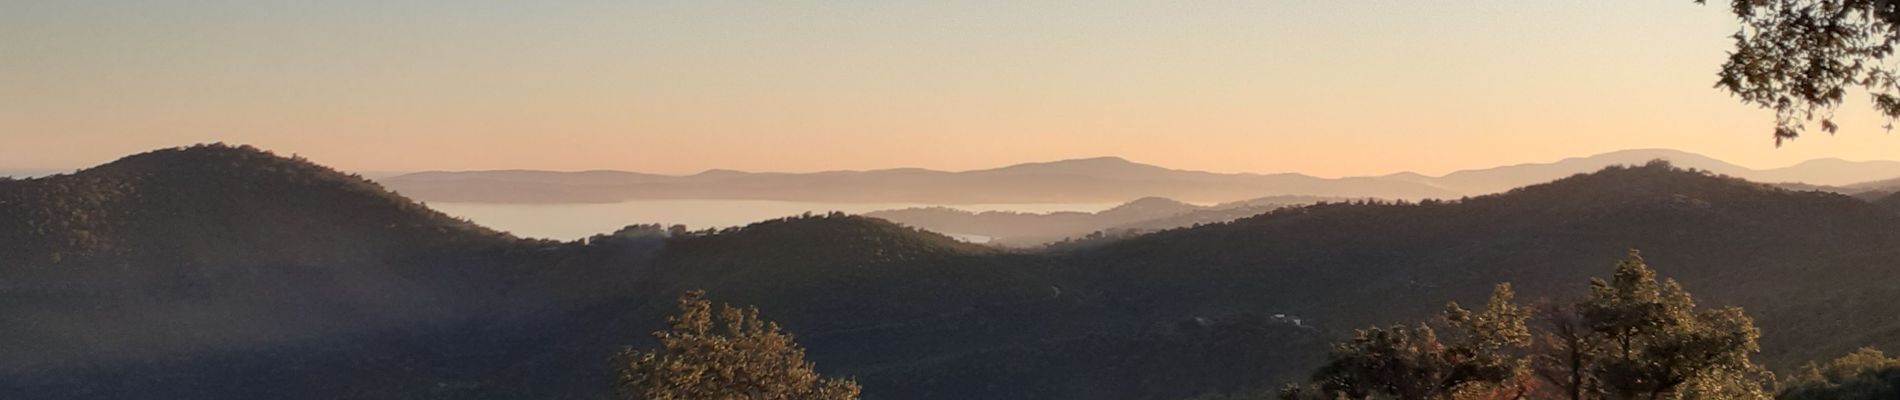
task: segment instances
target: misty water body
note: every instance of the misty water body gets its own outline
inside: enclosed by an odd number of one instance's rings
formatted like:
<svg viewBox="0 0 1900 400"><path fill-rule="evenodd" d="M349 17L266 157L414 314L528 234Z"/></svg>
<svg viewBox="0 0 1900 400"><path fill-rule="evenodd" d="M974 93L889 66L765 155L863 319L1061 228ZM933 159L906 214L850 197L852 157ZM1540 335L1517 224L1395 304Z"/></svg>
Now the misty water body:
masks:
<svg viewBox="0 0 1900 400"><path fill-rule="evenodd" d="M810 212L815 213L838 211L855 214L873 211L917 207L944 206L976 212L989 211L1007 211L1041 213L1065 211L1096 212L1113 207L1118 203L1053 203L940 205L911 203L835 203L757 200L644 200L603 204L497 204L475 203L429 203L430 207L454 216L466 218L482 225L524 237L570 240L602 233L609 233L631 224L657 223L665 225L682 224L694 229L739 226L759 221ZM984 242L986 237L944 232L965 241Z"/></svg>

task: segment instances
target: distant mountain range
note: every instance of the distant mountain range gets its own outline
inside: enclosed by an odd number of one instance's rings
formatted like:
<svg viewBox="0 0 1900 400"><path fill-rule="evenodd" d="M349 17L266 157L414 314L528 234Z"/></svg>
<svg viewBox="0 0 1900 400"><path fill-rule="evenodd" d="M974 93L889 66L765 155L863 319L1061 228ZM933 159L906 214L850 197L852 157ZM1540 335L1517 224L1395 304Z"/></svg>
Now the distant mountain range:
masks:
<svg viewBox="0 0 1900 400"><path fill-rule="evenodd" d="M916 168L805 173L759 173L719 170L681 176L614 171L557 172L520 170L412 173L379 180L396 191L424 201L494 203L599 203L646 199L744 199L840 202L903 202L936 204L1093 202L1122 202L1145 197L1162 197L1194 203L1214 203L1283 195L1397 199L1454 198L1488 194L1617 165L1633 165L1656 159L1668 160L1680 166L1762 182L1797 183L1833 187L1900 177L1900 161L1848 161L1824 158L1782 168L1755 170L1690 152L1645 148L1542 163L1460 171L1437 177L1406 173L1367 177L1323 178L1294 173L1267 174L1221 173L1172 169L1109 157L1022 164L992 169L952 172Z"/></svg>
<svg viewBox="0 0 1900 400"><path fill-rule="evenodd" d="M1900 192L1900 178L1890 179L1853 184L1828 190L1836 192L1850 194L1876 192L1892 193L1896 192Z"/></svg>
<svg viewBox="0 0 1900 400"><path fill-rule="evenodd" d="M1630 248L1639 248L1660 274L1678 280L1706 306L1744 306L1762 330L1760 361L1780 371L1866 346L1900 349L1900 301L1900 195L1864 200L1834 193L1792 190L1653 163L1598 171L1458 201L1336 203L1282 208L1235 221L1180 228L1051 252L1010 251L970 244L874 218L834 214L793 217L716 231L678 232L647 225L573 242L522 240L443 215L358 177L246 147L201 146L140 154L73 174L0 181L0 399L188 399L596 399L610 396L616 377L609 357L624 346L649 346L681 290L704 289L717 301L753 306L797 336L821 372L860 379L867 399L1171 400L1273 387L1306 377L1332 341L1364 326L1418 320L1450 301L1481 301L1495 282L1512 282L1526 302L1579 295Z"/></svg>
<svg viewBox="0 0 1900 400"><path fill-rule="evenodd" d="M1008 247L1028 248L1091 234L1122 236L1197 225L1224 222L1268 212L1279 208L1323 202L1352 200L1347 198L1308 196L1275 196L1206 206L1195 205L1158 197L1141 198L1100 212L1069 212L1033 213L998 211L974 212L939 206L876 211L862 215L938 232L981 236L989 239L986 243Z"/></svg>

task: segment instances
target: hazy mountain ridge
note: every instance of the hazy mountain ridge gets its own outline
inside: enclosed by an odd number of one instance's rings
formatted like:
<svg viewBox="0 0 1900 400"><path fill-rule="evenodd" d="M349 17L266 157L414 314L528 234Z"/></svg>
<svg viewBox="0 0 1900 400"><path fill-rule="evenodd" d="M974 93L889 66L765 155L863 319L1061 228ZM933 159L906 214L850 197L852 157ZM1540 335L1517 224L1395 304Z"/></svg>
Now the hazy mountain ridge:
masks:
<svg viewBox="0 0 1900 400"><path fill-rule="evenodd" d="M1342 201L1346 198L1310 196L1276 196L1205 206L1194 205L1160 197L1146 197L1095 213L1075 212L1031 213L998 211L972 212L949 207L929 207L876 211L862 214L868 217L879 218L932 231L985 236L992 239L987 243L1008 247L1029 248L1067 239L1079 238L1092 233L1123 235L1226 221L1262 213L1283 207L1329 201Z"/></svg>
<svg viewBox="0 0 1900 400"><path fill-rule="evenodd" d="M1854 283L1900 276L1893 245L1900 242L1900 219L1867 203L1832 193L1789 191L1732 178L1701 175L1653 165L1648 167L1616 168L1462 202L1414 204L1341 204L1287 209L1237 221L1134 238L1087 254L1084 264L1103 266L1093 273L1139 284L1118 289L1133 301L1153 307L1216 308L1278 303L1294 314L1328 316L1328 327L1345 328L1425 314L1438 305L1405 299L1475 299L1493 282L1510 281L1531 298L1581 292L1585 278L1605 273L1601 255L1629 248L1642 248L1655 266L1710 302L1746 306L1763 324L1765 359L1784 368L1803 352L1840 353L1861 345L1900 345L1900 328L1855 316L1871 304L1842 307L1843 296L1865 299L1900 297L1900 291ZM1235 281L1280 282L1272 292L1222 283ZM1339 296L1349 296L1384 308L1340 307Z"/></svg>
<svg viewBox="0 0 1900 400"><path fill-rule="evenodd" d="M1133 222L1112 226L1103 231L1110 233L1125 232L1143 233L1171 229L1190 227L1203 224L1219 223L1262 214L1286 207L1309 205L1319 203L1352 201L1356 199L1336 197L1287 195L1260 198L1219 204L1167 217Z"/></svg>
<svg viewBox="0 0 1900 400"><path fill-rule="evenodd" d="M1098 212L1070 212L1032 213L997 211L973 212L945 207L933 207L875 211L862 215L938 232L981 235L992 239L989 243L1014 247L1027 247L1101 230L1117 225L1169 217L1201 209L1201 207L1165 198L1150 197L1140 199Z"/></svg>
<svg viewBox="0 0 1900 400"><path fill-rule="evenodd" d="M178 165L142 166L184 177L127 193L166 193L167 201L85 205L76 210L135 209L170 216L149 223L125 216L51 228L50 232L105 231L131 255L177 250L176 260L205 259L204 270L242 272L243 279L185 279L157 294L122 288L110 279L173 267L136 256L84 264L94 275L9 279L0 317L37 322L5 327L7 337L32 343L6 358L17 367L0 369L0 395L24 398L252 398L595 398L608 392L614 378L605 357L624 344L645 345L679 289L704 288L718 301L754 305L799 336L822 371L861 378L868 398L1166 399L1277 384L1300 377L1331 336L1366 325L1416 319L1450 300L1479 300L1495 282L1512 281L1526 300L1580 293L1587 276L1603 276L1626 249L1638 246L1661 273L1679 280L1708 305L1746 305L1764 331L1764 359L1779 368L1863 346L1900 347L1900 327L1873 315L1891 315L1900 263L1900 213L1842 195L1790 190L1659 165L1614 168L1464 201L1411 203L1361 202L1287 208L1229 222L1166 231L1061 254L1004 252L870 218L831 214L795 217L713 232L670 232L649 226L573 243L521 241L448 221L370 186L282 185L314 181L292 169L260 168L253 178L229 180L205 165L280 166L264 152L214 148L185 149ZM175 357L138 354L131 361L82 355L125 350L126 337L189 338L260 338L176 349ZM5 199L61 198L80 178L0 183ZM145 314L149 321L76 339L48 339L38 329L61 331L75 321L110 321ZM191 235L248 246L171 245L137 237ZM349 290L289 271L319 271L355 282L394 282ZM45 264L0 257L0 275L46 271ZM386 253L304 259L276 254L350 254L387 244ZM406 312L362 327L362 313L381 309ZM257 326L304 328L301 335L249 334ZM244 240L296 233L310 240ZM9 236L41 225L6 226ZM1300 324L1260 316L1295 315ZM377 220L437 222L391 225Z"/></svg>
<svg viewBox="0 0 1900 400"><path fill-rule="evenodd" d="M1811 160L1788 167L1754 170L1693 153L1662 149L1639 149L1539 163L1459 171L1436 177L1407 172L1367 177L1322 178L1295 173L1266 174L1209 172L1173 169L1106 157L1020 164L991 169L951 172L913 168L805 173L755 173L715 169L693 175L675 176L605 171L570 172L508 171L428 172L391 177L382 181L399 191L427 201L512 203L593 203L648 199L742 199L856 202L909 202L931 204L1077 202L1120 202L1146 197L1162 197L1191 202L1210 203L1283 195L1402 199L1455 198L1493 193L1615 165L1639 164L1655 159L1667 159L1681 166L1763 182L1797 182L1823 186L1836 186L1900 177L1900 161L1853 162L1835 159Z"/></svg>
<svg viewBox="0 0 1900 400"><path fill-rule="evenodd" d="M1893 192L1900 191L1900 178L1894 178L1875 181L1864 182L1847 185L1843 187L1849 191L1882 191Z"/></svg>
<svg viewBox="0 0 1900 400"><path fill-rule="evenodd" d="M1296 174L1226 174L1168 169L1110 157L1014 165L995 169L949 172L910 168L861 171L835 171L811 173L756 173L718 170L683 176L659 177L643 174L613 183L563 176L544 180L520 171L432 172L399 176L382 180L392 188L423 200L450 202L546 203L610 202L641 199L742 199L851 202L902 202L932 204L1085 202L1118 202L1153 196L1199 202L1221 202L1283 194L1353 197L1440 198L1454 194L1422 184L1385 182L1370 178L1320 178ZM586 184L559 183L585 180Z"/></svg>

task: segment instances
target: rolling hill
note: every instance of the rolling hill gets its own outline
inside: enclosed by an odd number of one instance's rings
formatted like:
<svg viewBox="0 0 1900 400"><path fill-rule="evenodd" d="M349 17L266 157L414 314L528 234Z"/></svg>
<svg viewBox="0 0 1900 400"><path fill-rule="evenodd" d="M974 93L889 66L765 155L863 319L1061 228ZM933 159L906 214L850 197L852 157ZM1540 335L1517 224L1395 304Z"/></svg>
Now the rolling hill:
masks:
<svg viewBox="0 0 1900 400"><path fill-rule="evenodd" d="M130 358L150 359L231 346L269 346L350 333L454 320L470 314L497 312L503 298L473 293L496 292L500 278L529 272L531 263L515 256L538 246L436 212L385 191L373 183L300 160L279 157L252 148L211 145L144 153L67 175L0 182L0 279L0 310L16 323L0 324L0 332L15 348L35 350L0 358L0 370L50 368Z"/></svg>
<svg viewBox="0 0 1900 400"><path fill-rule="evenodd" d="M364 181L313 164L243 147L201 146L148 153L70 175L0 182L0 298L0 334L10 339L0 370L0 398L139 398L512 398L587 399L609 394L614 375L606 358L624 345L645 345L681 289L706 289L715 301L754 305L796 335L822 372L860 378L868 399L1166 399L1267 388L1301 377L1333 339L1366 325L1416 320L1448 302L1481 300L1494 282L1513 281L1523 299L1560 299L1583 292L1587 277L1604 275L1628 248L1640 248L1660 273L1679 280L1705 304L1745 306L1763 330L1763 360L1780 370L1866 345L1900 350L1900 324L1890 319L1900 265L1900 212L1843 195L1787 189L1659 164L1611 168L1461 201L1357 202L1285 208L1237 220L1176 229L1057 252L1005 252L872 218L835 214L799 216L717 231L678 232L645 225L572 243L520 240L445 217Z"/></svg>
<svg viewBox="0 0 1900 400"><path fill-rule="evenodd" d="M873 211L862 215L938 232L988 237L987 244L1019 248L1032 248L1067 239L1080 238L1090 234L1127 235L1226 221L1259 214L1284 207L1328 201L1342 201L1347 199L1315 196L1276 196L1205 206L1195 205L1158 197L1141 198L1106 210L1092 213L1080 212L1029 213L997 211L973 212L942 206Z"/></svg>
<svg viewBox="0 0 1900 400"><path fill-rule="evenodd" d="M1510 281L1527 297L1564 297L1581 293L1585 278L1604 274L1607 255L1629 248L1642 248L1661 273L1677 279L1707 302L1741 305L1754 313L1763 328L1765 357L1782 368L1812 352L1842 353L1862 344L1894 345L1900 326L1884 319L1862 318L1879 299L1900 298L1900 290L1855 282L1900 276L1894 244L1900 243L1900 220L1870 203L1831 193L1789 191L1735 179L1677 170L1662 163L1641 167L1611 169L1461 202L1413 204L1351 204L1294 208L1224 224L1168 232L1127 240L1080 256L1092 276L1115 277L1099 283L1145 307L1190 311L1255 309L1270 304L1285 312L1311 316L1339 329L1423 315L1439 305L1416 299L1476 300L1492 283Z"/></svg>
<svg viewBox="0 0 1900 400"><path fill-rule="evenodd" d="M1014 165L993 169L953 172L909 168L865 171L837 171L810 173L757 173L717 170L684 176L662 176L626 173L617 176L601 171L572 173L515 171L429 172L391 177L382 181L398 191L427 201L513 203L569 203L610 202L643 199L746 199L833 202L898 202L936 204L999 203L1119 202L1154 196L1197 202L1223 202L1280 194L1295 194L1324 196L1413 198L1456 196L1452 193L1422 184L1367 178L1321 178L1297 174L1231 174L1169 169L1110 157Z"/></svg>
<svg viewBox="0 0 1900 400"><path fill-rule="evenodd" d="M1404 173L1362 177L1323 178L1294 173L1265 174L1221 173L1172 169L1107 157L1021 164L991 169L951 172L915 168L805 173L757 173L717 169L693 175L675 176L609 171L560 172L508 170L504 171L425 172L391 177L381 181L400 192L427 201L493 203L597 203L649 199L744 199L831 202L899 202L933 204L1008 203L1113 203L1148 197L1161 197L1196 203L1218 203L1273 196L1300 195L1350 198L1447 199L1488 194L1617 165L1639 164L1656 159L1670 160L1680 166L1763 182L1835 186L1900 177L1900 161L1813 160L1788 167L1756 170L1693 153L1662 149L1638 149L1539 163L1460 171L1438 176Z"/></svg>

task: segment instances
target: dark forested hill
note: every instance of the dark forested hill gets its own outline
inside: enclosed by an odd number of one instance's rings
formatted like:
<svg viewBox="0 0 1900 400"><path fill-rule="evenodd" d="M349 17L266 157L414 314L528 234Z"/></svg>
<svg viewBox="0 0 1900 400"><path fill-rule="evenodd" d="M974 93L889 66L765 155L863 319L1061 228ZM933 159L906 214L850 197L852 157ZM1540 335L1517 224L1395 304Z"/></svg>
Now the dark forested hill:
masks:
<svg viewBox="0 0 1900 400"><path fill-rule="evenodd" d="M1346 198L1311 196L1273 196L1261 198L1203 206L1157 197L1142 198L1099 212L1072 212L1030 213L999 211L973 212L944 207L929 207L876 211L863 215L939 232L985 236L990 239L986 244L1018 248L1032 248L1063 240L1081 238L1090 234L1123 236L1208 223L1223 222L1267 212L1278 208L1324 201L1340 201Z"/></svg>
<svg viewBox="0 0 1900 400"><path fill-rule="evenodd" d="M1171 313L1229 310L1272 310L1310 316L1326 327L1340 329L1425 315L1449 299L1476 301L1493 282L1513 282L1523 296L1553 298L1580 294L1588 277L1603 275L1614 253L1640 247L1660 273L1677 279L1707 302L1745 306L1762 325L1766 360L1784 367L1818 354L1843 353L1863 344L1900 345L1900 322L1867 316L1885 312L1876 304L1900 298L1900 288L1866 282L1900 277L1900 217L1854 198L1830 193L1789 191L1735 179L1680 170L1658 163L1641 167L1619 167L1460 202L1334 204L1288 209L1234 222L1140 237L1079 255L1072 264L1121 301Z"/></svg>
<svg viewBox="0 0 1900 400"><path fill-rule="evenodd" d="M514 282L530 280L546 263L540 251L554 244L522 241L437 213L364 180L297 159L280 157L249 147L208 145L143 153L73 174L0 182L0 317L0 337L6 337L0 372L57 371L195 358L241 350L273 349L400 329L427 329L477 316L515 314L546 302L546 295L527 301L512 296Z"/></svg>
<svg viewBox="0 0 1900 400"><path fill-rule="evenodd" d="M1900 212L1838 194L1792 191L1658 164L1610 169L1460 202L1326 204L1283 209L1262 215L1046 254L1000 251L871 218L834 214L800 216L718 231L685 232L644 225L570 244L518 240L441 215L354 177L248 148L204 146L143 154L71 175L0 182L0 338L0 398L495 398L591 399L608 394L614 377L606 359L623 345L645 345L680 290L705 289L715 301L757 306L807 345L821 372L859 378L869 399L1168 399L1269 387L1300 377L1325 349L1325 341L1359 326L1417 319L1450 300L1477 301L1498 281L1515 282L1523 299L1550 298L1580 293L1588 276L1603 276L1628 248L1642 248L1652 265L1712 305L1745 305L1763 330L1764 359L1781 368L1866 345L1900 347L1900 323L1890 319L1900 286Z"/></svg>
<svg viewBox="0 0 1900 400"><path fill-rule="evenodd" d="M929 207L876 211L863 215L940 232L979 235L991 238L988 243L1012 247L1030 247L1123 225L1168 218L1204 209L1203 207L1164 198L1150 197L1136 200L1099 212L1074 212L1030 213L1003 211L972 212L944 207Z"/></svg>
<svg viewBox="0 0 1900 400"><path fill-rule="evenodd" d="M0 258L37 267L65 270L105 268L132 260L179 269L244 262L321 264L390 249L413 251L506 243L512 239L465 221L456 220L386 192L372 182L299 160L283 158L252 148L206 145L144 153L67 175L0 182L0 240Z"/></svg>
<svg viewBox="0 0 1900 400"><path fill-rule="evenodd" d="M1865 182L1847 185L1843 187L1847 191L1851 192L1866 191L1881 191L1890 192L1900 190L1900 178L1891 178L1882 180Z"/></svg>
<svg viewBox="0 0 1900 400"><path fill-rule="evenodd" d="M1900 213L1900 192L1896 192L1892 193L1887 193L1882 197L1872 200L1876 205L1898 213Z"/></svg>

